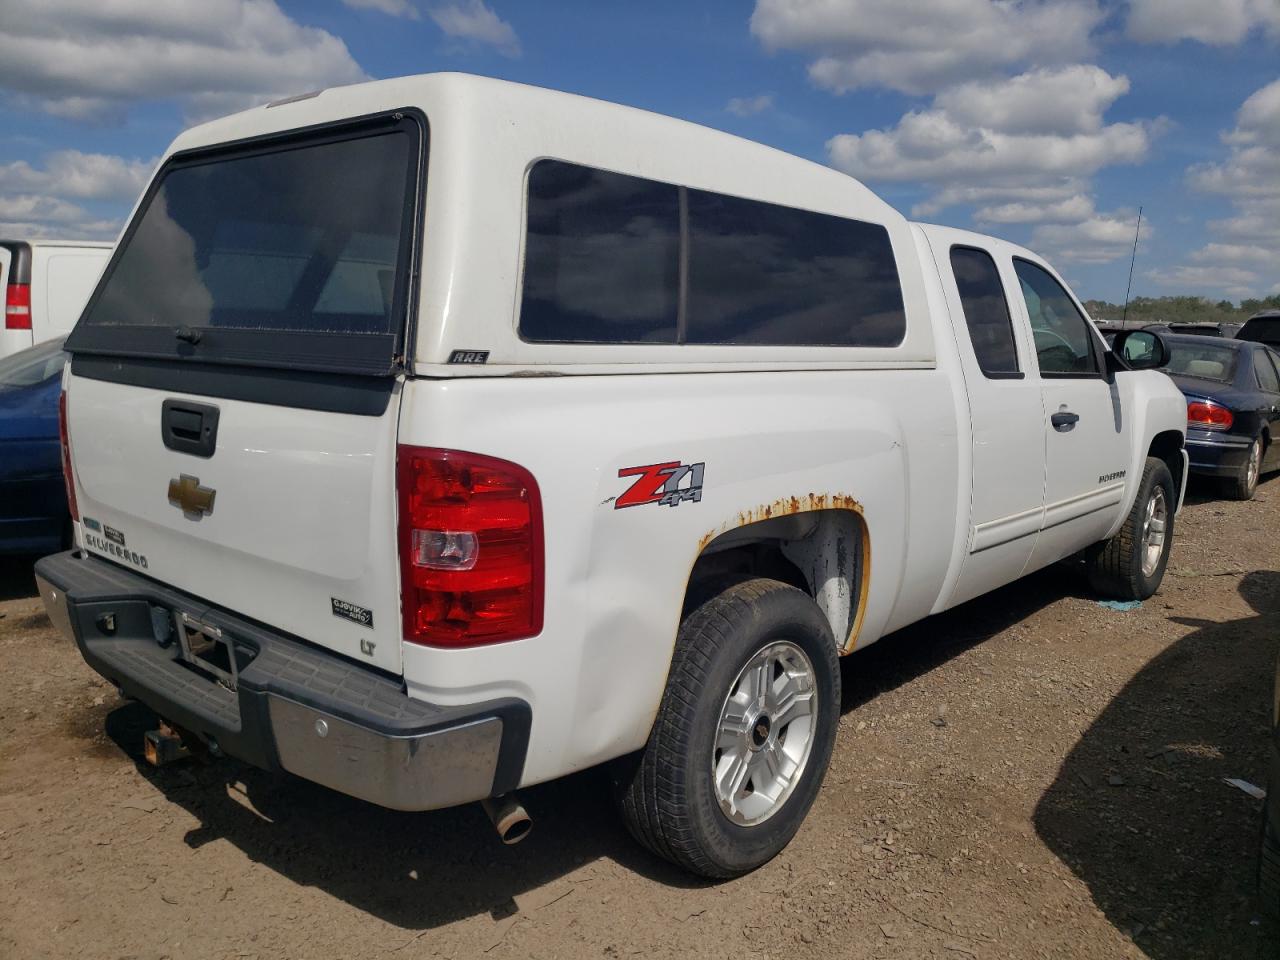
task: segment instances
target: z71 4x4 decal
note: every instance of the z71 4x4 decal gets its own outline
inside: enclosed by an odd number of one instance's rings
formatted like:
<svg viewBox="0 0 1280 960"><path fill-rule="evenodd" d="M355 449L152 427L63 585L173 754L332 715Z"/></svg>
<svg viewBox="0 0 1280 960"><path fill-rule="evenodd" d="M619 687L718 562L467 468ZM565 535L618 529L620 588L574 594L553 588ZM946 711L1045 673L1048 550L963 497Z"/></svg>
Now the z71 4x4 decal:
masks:
<svg viewBox="0 0 1280 960"><path fill-rule="evenodd" d="M618 478L637 477L630 487L615 500L615 509L655 503L674 507L685 501L701 502L705 463L683 464L676 461L619 469Z"/></svg>

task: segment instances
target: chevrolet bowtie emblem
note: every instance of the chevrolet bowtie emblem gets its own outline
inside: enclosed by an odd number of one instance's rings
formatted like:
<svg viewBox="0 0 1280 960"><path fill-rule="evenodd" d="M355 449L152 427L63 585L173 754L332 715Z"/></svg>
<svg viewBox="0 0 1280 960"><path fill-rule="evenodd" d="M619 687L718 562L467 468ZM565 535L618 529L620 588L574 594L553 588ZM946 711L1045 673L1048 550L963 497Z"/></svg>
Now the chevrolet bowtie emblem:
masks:
<svg viewBox="0 0 1280 960"><path fill-rule="evenodd" d="M169 480L168 497L169 503L180 508L188 519L198 520L212 513L216 491L212 488L201 486L198 477L183 474L178 478Z"/></svg>

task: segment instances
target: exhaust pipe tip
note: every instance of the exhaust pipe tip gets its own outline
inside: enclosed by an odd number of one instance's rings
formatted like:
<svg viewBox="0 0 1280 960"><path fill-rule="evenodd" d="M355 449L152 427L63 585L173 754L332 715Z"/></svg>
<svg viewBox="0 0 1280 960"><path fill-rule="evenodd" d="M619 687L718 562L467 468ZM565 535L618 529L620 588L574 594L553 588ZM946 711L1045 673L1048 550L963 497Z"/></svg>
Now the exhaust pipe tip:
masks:
<svg viewBox="0 0 1280 960"><path fill-rule="evenodd" d="M532 827L532 820L522 804L515 794L507 794L482 800L481 804L503 843L507 845L517 844L527 837Z"/></svg>

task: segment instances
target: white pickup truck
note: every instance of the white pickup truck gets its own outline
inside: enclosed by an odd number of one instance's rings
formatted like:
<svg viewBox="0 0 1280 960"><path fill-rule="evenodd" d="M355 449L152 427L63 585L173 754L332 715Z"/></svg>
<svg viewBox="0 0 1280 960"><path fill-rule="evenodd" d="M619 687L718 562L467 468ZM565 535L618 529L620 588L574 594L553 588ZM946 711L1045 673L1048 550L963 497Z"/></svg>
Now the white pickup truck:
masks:
<svg viewBox="0 0 1280 960"><path fill-rule="evenodd" d="M509 840L526 825L513 791L609 761L628 827L652 851L706 877L736 876L775 855L796 832L824 779L841 711L839 656L1058 560L1084 553L1094 586L1115 597L1145 598L1161 583L1185 479L1185 399L1156 366L1167 353L1157 334L1130 333L1110 352L1063 281L1035 254L991 237L909 222L858 182L820 165L683 121L566 94L469 76L432 75L330 89L189 129L169 148L67 346L63 450L78 547L36 565L47 610L95 669L193 743L396 809L423 810L493 798Z"/></svg>

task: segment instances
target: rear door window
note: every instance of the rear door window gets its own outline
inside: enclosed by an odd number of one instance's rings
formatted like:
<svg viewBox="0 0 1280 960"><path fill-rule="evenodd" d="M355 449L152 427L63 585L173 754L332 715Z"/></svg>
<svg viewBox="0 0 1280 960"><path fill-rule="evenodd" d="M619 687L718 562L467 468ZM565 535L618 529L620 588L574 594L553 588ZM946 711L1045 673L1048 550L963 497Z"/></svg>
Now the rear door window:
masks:
<svg viewBox="0 0 1280 960"><path fill-rule="evenodd" d="M362 124L354 129L252 148L177 159L161 172L67 346L72 351L116 353L373 373L389 373L403 335L421 128L404 116Z"/></svg>
<svg viewBox="0 0 1280 960"><path fill-rule="evenodd" d="M1260 388L1266 392L1275 393L1280 393L1280 376L1272 362L1272 358L1267 350L1256 350L1254 357L1255 361L1254 366Z"/></svg>
<svg viewBox="0 0 1280 960"><path fill-rule="evenodd" d="M956 246L951 249L950 260L973 349L980 369L987 378L1009 377L1020 372L1011 318L1003 284L994 260L985 250Z"/></svg>

